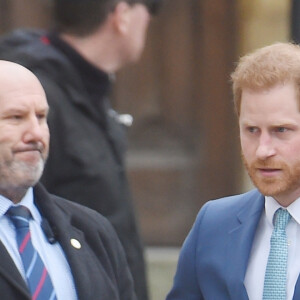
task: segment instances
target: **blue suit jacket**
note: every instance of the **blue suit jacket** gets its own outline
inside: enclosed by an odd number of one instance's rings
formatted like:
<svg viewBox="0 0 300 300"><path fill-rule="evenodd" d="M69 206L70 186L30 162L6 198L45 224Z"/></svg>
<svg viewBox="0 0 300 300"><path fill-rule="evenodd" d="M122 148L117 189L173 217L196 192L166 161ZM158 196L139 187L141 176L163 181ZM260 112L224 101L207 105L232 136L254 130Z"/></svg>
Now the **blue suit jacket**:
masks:
<svg viewBox="0 0 300 300"><path fill-rule="evenodd" d="M258 223L264 208L264 197L256 189L244 194L228 197L208 202L203 206L198 215L194 225L184 243L180 255L177 270L174 280L174 285L166 300L243 300L248 300L248 296L244 284L244 280L253 241ZM300 281L298 277L293 299L300 299Z"/></svg>

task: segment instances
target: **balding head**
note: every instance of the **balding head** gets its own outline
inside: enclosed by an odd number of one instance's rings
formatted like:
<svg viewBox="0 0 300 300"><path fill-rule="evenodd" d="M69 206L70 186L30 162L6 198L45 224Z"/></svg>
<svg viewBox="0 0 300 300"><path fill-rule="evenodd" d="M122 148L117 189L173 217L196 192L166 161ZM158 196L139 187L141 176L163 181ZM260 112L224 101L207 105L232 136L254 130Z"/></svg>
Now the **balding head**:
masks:
<svg viewBox="0 0 300 300"><path fill-rule="evenodd" d="M15 63L4 61L0 61L0 193L14 202L19 202L25 194L28 188L36 184L41 177L46 159L48 154L49 142L49 131L47 121L48 106L44 90L36 76L29 70Z"/></svg>
<svg viewBox="0 0 300 300"><path fill-rule="evenodd" d="M11 62L2 60L0 60L0 95L5 93L9 91L9 89L16 90L27 85L32 89L32 88L38 92L45 95L44 91L39 81L35 75L31 71L24 67L16 63Z"/></svg>

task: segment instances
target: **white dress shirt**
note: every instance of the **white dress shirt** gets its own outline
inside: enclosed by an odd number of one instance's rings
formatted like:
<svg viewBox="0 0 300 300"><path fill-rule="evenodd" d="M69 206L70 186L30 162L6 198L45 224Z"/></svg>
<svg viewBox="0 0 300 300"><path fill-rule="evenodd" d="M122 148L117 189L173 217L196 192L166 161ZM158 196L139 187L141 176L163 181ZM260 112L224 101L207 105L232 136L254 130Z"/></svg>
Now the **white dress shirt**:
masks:
<svg viewBox="0 0 300 300"><path fill-rule="evenodd" d="M271 197L265 197L265 210L262 214L255 236L249 260L244 283L250 300L262 300L265 273L270 247L270 241L273 228L273 217L277 209L281 207L276 200ZM292 217L287 226L286 231L288 242L288 255L287 278L287 300L292 300L297 279L298 279L300 268L300 198L286 208Z"/></svg>
<svg viewBox="0 0 300 300"><path fill-rule="evenodd" d="M30 227L32 242L38 252L46 267L51 278L58 300L76 300L77 298L75 287L69 265L67 261L64 253L58 242L50 244L46 238L41 226L41 216L33 201L33 190L31 187L19 204L27 207L30 211L33 218L30 222ZM15 227L10 220L5 214L10 206L14 205L10 200L0 195L0 239L11 256L21 274L26 282L22 260L19 253L17 244Z"/></svg>

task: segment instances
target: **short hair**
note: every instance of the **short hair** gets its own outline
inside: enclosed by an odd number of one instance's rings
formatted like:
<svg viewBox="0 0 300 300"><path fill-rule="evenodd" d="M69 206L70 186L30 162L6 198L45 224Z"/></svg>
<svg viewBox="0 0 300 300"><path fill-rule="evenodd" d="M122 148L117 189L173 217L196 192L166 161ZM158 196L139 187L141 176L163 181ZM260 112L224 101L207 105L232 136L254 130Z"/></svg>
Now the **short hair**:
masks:
<svg viewBox="0 0 300 300"><path fill-rule="evenodd" d="M231 75L235 109L239 117L240 113L241 99L243 89L248 89L254 91L258 91L271 88L278 84L282 84L289 82L295 84L298 99L300 94L300 46L293 43L277 43L261 48L241 58L240 59L235 70Z"/></svg>
<svg viewBox="0 0 300 300"><path fill-rule="evenodd" d="M73 34L79 36L85 36L94 32L98 27L104 23L109 13L113 11L117 4L122 1L132 5L139 3L145 5L149 12L153 15L157 13L163 0L54 0L52 4L53 14L53 22L54 30L61 33Z"/></svg>

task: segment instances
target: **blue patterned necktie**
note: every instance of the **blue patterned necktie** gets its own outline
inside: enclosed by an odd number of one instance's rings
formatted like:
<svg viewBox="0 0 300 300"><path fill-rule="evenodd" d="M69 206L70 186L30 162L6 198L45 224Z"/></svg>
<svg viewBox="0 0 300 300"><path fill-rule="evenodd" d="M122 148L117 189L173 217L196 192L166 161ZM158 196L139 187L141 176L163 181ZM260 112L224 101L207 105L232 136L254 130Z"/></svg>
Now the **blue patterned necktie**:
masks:
<svg viewBox="0 0 300 300"><path fill-rule="evenodd" d="M274 228L272 234L271 238L270 251L267 264L265 276L263 296L263 300L286 300L286 290L287 268L288 250L288 246L286 232L286 227L291 217L288 211L280 208L276 211L275 216Z"/></svg>
<svg viewBox="0 0 300 300"><path fill-rule="evenodd" d="M53 300L57 299L55 293L51 280L42 260L41 259L38 253L33 246L31 241L31 237L29 227L29 221L31 217L31 213L26 207L22 206L17 206L13 207L10 207L6 214L9 216L16 229L16 236L17 240L18 248L23 264L29 289L32 296L32 300Z"/></svg>

